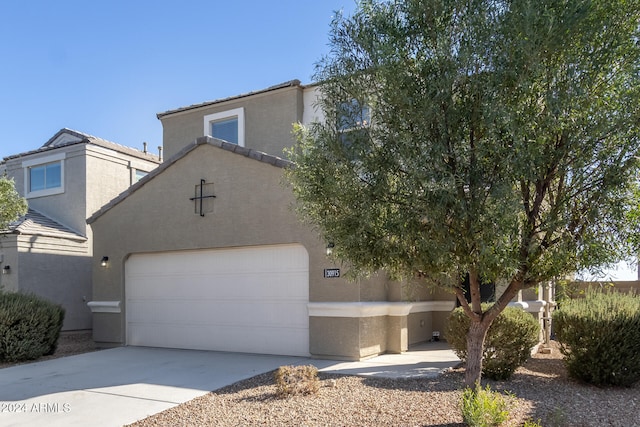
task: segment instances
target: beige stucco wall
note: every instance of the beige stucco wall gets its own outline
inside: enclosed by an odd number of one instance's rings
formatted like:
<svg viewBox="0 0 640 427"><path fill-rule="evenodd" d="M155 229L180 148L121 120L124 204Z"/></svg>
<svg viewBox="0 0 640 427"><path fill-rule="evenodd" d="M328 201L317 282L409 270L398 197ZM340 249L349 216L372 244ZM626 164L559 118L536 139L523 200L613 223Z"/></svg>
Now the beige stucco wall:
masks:
<svg viewBox="0 0 640 427"><path fill-rule="evenodd" d="M431 338L434 330L432 321L433 313L429 312L422 312L420 313L413 313L408 316L408 341L409 345L427 341Z"/></svg>
<svg viewBox="0 0 640 427"><path fill-rule="evenodd" d="M359 338L360 330L360 319L351 317L319 317L311 316L309 320L310 352L314 357L350 360L359 360L360 356L360 342ZM331 335L326 332L331 330Z"/></svg>
<svg viewBox="0 0 640 427"><path fill-rule="evenodd" d="M292 86L229 100L160 117L163 128L163 146L166 159L173 156L190 143L199 137L204 136L204 116L239 108L244 108L245 126L245 147L278 156L283 156L283 148L293 146L292 128L293 124L302 120L303 108L303 89L299 86Z"/></svg>
<svg viewBox="0 0 640 427"><path fill-rule="evenodd" d="M125 263L130 254L181 250L298 243L305 247L309 255L309 298L311 303L330 303L331 307L340 309L342 303L354 303L375 304L385 301L405 301L401 283L393 281L382 272L365 279L350 281L343 278L323 278L324 268L341 268L343 276L348 267L336 264L326 257L326 245L310 227L301 223L293 210L294 197L283 181L283 169L221 148L216 140L200 140L176 158L168 160L158 173L143 182L124 198L90 221L94 232L93 301L117 301L120 305L120 312L94 314L94 340L105 346L125 344L125 292L124 275ZM351 307L348 317L337 316L329 311L322 315L311 315L309 319L310 351L313 356L356 360L387 352L404 352L410 343L425 341L430 337L431 329L425 333L416 316L358 314L360 309ZM194 202L189 200L201 178L214 186L213 211L202 217L195 212ZM422 290L412 294L415 300L451 299L450 295L445 296ZM102 256L109 256L110 265L106 268L99 266ZM422 316L429 320L426 329L435 323L431 313Z"/></svg>
<svg viewBox="0 0 640 427"><path fill-rule="evenodd" d="M313 356L321 358L329 358L345 360L361 360L384 353L400 353L408 349L408 328L406 316L339 317L321 317L311 316L309 321L310 333L310 352Z"/></svg>
<svg viewBox="0 0 640 427"><path fill-rule="evenodd" d="M91 225L94 232L93 297L94 301L121 301L122 313L101 313L100 324L94 324L94 336L97 341L107 343L124 343L124 312L124 264L129 254L193 249L301 243L309 254L309 288L311 301L360 301L361 288L372 286L378 290L367 290L365 294L382 294L386 286L383 280L368 282L350 282L342 278L328 279L323 277L323 269L337 266L326 258L326 243L319 240L316 233L299 222L292 208L293 194L283 186L283 169L206 144L197 146L185 156L173 163L152 179L145 182L125 199L97 218ZM189 200L201 178L213 183L215 196L213 212L202 217L194 212L194 202ZM102 256L109 256L110 266L104 269L98 265Z"/></svg>

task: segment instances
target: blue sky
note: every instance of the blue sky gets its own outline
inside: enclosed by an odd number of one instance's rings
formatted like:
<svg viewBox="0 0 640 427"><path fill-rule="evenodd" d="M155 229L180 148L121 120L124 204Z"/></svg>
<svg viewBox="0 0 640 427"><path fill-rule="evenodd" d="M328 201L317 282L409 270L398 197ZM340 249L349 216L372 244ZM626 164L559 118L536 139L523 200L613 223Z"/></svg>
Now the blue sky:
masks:
<svg viewBox="0 0 640 427"><path fill-rule="evenodd" d="M261 89L293 79L311 83L315 63L327 52L329 25L335 10L350 14L355 8L355 0L292 0L264 1L236 0L232 2L193 0L162 2L143 0L80 0L5 1L0 7L0 145L0 158L38 148L60 129L66 127L104 138L124 145L140 148L146 140L151 150L162 143L162 129L156 113L192 104Z"/></svg>

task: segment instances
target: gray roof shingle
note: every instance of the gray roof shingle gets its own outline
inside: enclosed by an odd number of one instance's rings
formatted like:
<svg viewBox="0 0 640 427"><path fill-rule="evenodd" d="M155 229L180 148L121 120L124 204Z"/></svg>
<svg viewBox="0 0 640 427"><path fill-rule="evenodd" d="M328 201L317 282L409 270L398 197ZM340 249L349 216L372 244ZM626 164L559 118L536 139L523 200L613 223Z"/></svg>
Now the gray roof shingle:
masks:
<svg viewBox="0 0 640 427"><path fill-rule="evenodd" d="M156 115L158 119L162 119L164 117L172 114L190 110L213 105L224 102L243 98L288 87L306 87L301 84L300 80L295 79L269 87L265 89L250 92L243 94L216 100L204 102L163 112L157 113Z"/></svg>
<svg viewBox="0 0 640 427"><path fill-rule="evenodd" d="M39 212L29 208L27 214L17 220L9 225L8 230L2 231L3 234L12 234L33 235L60 238L82 242L86 241L87 237L80 234Z"/></svg>
<svg viewBox="0 0 640 427"><path fill-rule="evenodd" d="M159 163L160 159L157 155L135 149L85 133L66 128L63 128L47 141L44 145L37 149L22 153L5 157L2 162L13 159L60 148L79 144L88 143L105 148L153 162ZM71 141L56 145L51 145L61 134L68 134L80 139L79 140Z"/></svg>

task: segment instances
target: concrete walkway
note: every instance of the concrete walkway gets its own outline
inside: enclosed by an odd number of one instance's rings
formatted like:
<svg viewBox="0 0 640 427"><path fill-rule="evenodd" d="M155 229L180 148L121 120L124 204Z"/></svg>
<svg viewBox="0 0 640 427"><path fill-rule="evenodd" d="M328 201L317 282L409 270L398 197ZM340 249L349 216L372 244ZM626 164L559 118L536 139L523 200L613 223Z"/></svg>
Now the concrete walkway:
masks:
<svg viewBox="0 0 640 427"><path fill-rule="evenodd" d="M444 369L457 365L458 359L443 343L427 343L412 351L399 355L385 355L359 362L341 362L295 357L137 347L123 347L0 369L0 426L119 426L131 423L235 382L287 365L313 364L323 371L357 375L366 375L399 378L434 376Z"/></svg>
<svg viewBox="0 0 640 427"><path fill-rule="evenodd" d="M381 377L386 378L416 378L435 377L447 369L455 366L461 362L445 342L434 342L419 345L411 348L408 352L401 354L386 354L358 362L331 362L329 366L322 367L317 360L312 362L320 371L352 375Z"/></svg>

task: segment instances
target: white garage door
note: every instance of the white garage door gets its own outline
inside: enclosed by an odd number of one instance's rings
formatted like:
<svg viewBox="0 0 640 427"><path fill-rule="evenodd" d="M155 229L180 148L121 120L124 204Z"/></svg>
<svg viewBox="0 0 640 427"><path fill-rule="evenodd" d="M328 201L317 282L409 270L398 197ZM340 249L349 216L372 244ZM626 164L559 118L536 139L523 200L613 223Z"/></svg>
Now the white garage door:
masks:
<svg viewBox="0 0 640 427"><path fill-rule="evenodd" d="M133 254L125 265L126 323L128 345L307 356L309 352L308 310L308 254L302 245L279 245L228 249L184 251L150 254Z"/></svg>

